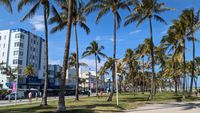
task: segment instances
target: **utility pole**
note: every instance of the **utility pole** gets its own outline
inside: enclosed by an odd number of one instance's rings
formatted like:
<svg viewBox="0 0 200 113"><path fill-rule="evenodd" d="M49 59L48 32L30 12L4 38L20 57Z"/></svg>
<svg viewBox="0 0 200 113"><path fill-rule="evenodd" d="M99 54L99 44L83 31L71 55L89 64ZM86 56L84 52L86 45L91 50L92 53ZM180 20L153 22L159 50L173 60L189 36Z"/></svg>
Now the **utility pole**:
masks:
<svg viewBox="0 0 200 113"><path fill-rule="evenodd" d="M116 75L115 79L116 85L116 101L118 106L118 85L117 80L118 82L117 77L118 73L117 72L117 60L114 62L116 63L115 66L116 64L115 68L116 66L115 72L116 70L115 74L116 72L115 76Z"/></svg>

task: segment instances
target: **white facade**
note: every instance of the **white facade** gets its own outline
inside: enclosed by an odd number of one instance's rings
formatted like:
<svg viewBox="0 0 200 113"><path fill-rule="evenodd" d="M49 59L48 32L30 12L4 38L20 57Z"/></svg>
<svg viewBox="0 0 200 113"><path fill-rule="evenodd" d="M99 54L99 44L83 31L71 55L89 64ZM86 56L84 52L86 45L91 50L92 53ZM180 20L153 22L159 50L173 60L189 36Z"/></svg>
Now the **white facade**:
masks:
<svg viewBox="0 0 200 113"><path fill-rule="evenodd" d="M28 31L21 29L11 29L9 30L1 30L0 33L0 62L2 62L6 63L5 66L11 66L9 67L14 68L18 67L18 72L17 72L19 76L23 76L23 71L26 66L31 64L32 65L34 66L35 70L35 76L37 76L41 79L43 78L45 66L44 64L45 62L44 55L45 57L45 43L44 39L33 34ZM2 75L0 72L0 84L3 84L3 88L7 88L6 85L7 79L6 75Z"/></svg>
<svg viewBox="0 0 200 113"><path fill-rule="evenodd" d="M66 74L66 85L75 86L76 84L76 77L75 79L76 75L76 69L74 68L69 68L71 69L67 69ZM79 67L79 77L81 78L82 77L81 70Z"/></svg>

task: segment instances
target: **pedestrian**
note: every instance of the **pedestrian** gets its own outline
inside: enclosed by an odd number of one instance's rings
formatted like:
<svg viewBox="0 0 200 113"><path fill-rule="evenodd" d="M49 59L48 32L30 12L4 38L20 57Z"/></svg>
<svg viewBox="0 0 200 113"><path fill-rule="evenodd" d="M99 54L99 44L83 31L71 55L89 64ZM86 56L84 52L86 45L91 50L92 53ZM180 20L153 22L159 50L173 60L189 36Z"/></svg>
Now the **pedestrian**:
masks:
<svg viewBox="0 0 200 113"><path fill-rule="evenodd" d="M36 102L38 99L38 93L36 91L35 98L36 96Z"/></svg>
<svg viewBox="0 0 200 113"><path fill-rule="evenodd" d="M32 93L30 91L28 94L29 102L32 103Z"/></svg>

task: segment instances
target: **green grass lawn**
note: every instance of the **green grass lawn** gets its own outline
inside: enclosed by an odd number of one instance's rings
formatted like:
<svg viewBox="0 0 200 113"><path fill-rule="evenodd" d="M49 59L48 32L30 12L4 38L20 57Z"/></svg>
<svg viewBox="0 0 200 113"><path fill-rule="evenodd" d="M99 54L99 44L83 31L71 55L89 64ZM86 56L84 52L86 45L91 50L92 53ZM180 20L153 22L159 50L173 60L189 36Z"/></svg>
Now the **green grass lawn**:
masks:
<svg viewBox="0 0 200 113"><path fill-rule="evenodd" d="M145 104L160 103L165 103L173 101L189 101L200 100L200 98L196 97L192 97L182 100L182 96L181 95L177 95L177 96L172 93L161 93L157 94L153 101L147 101L147 99L149 95L150 94L146 93L143 95L140 93L138 93L134 95L131 93L123 93L119 95L119 106L116 105L116 99L114 95L113 102L108 102L106 101L107 97L103 97L99 98L95 97L82 97L81 96L80 101L74 101L74 99L66 99L67 113L104 113L104 112L108 113L120 111L127 109L133 109L139 106L141 106ZM13 106L0 107L0 113L54 113L56 110L57 105L57 101L51 101L47 107L40 107L38 103L29 104Z"/></svg>

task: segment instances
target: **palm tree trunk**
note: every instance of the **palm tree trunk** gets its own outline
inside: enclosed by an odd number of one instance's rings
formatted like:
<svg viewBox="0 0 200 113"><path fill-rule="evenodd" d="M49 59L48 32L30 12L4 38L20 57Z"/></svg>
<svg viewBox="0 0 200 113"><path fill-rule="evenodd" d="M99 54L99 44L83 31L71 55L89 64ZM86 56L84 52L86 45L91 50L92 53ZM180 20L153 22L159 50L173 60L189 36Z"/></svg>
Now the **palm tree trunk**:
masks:
<svg viewBox="0 0 200 113"><path fill-rule="evenodd" d="M40 105L43 106L47 106L47 95L48 81L48 32L47 17L47 13L46 9L47 11L45 4L43 7L44 13L44 17L45 31L45 41L46 39L45 43L46 47L45 48L46 53L45 58L46 59L45 62L45 77L43 93L42 100Z"/></svg>
<svg viewBox="0 0 200 113"><path fill-rule="evenodd" d="M142 58L143 68L142 69L143 73L142 71L143 75L142 78L143 76L142 80L143 78L142 83L142 94L144 94L144 82L145 78L144 69L144 55Z"/></svg>
<svg viewBox="0 0 200 113"><path fill-rule="evenodd" d="M115 64L116 60L115 62L116 58L116 28L117 30L116 21L116 17L114 14L114 49L113 58L114 62L113 63L112 76L112 89L110 94L107 100L108 101L112 101L113 93L114 93L115 83Z"/></svg>
<svg viewBox="0 0 200 113"><path fill-rule="evenodd" d="M98 96L98 82L97 69L97 55L95 53L95 66L96 78L96 96Z"/></svg>
<svg viewBox="0 0 200 113"><path fill-rule="evenodd" d="M178 92L177 91L178 87L177 89L178 82L177 84L177 77L174 77L175 87L175 94L177 95Z"/></svg>
<svg viewBox="0 0 200 113"><path fill-rule="evenodd" d="M193 95L192 94L192 91L194 79L195 74L194 76L195 72L194 74L195 68L195 44L194 40L195 42L194 38L194 34L192 34L192 41L193 51L193 55L192 68L192 73L190 85L189 96Z"/></svg>
<svg viewBox="0 0 200 113"><path fill-rule="evenodd" d="M68 5L69 8L68 11L69 9L68 14L68 21L67 19L68 23L66 24L68 24L66 36L66 41L64 54L63 67L60 81L60 85L59 98L58 102L57 111L62 112L62 111L66 111L65 104L65 96L64 94L65 90L66 74L67 67L69 55L70 43L71 32L72 22L72 11L73 7L72 2L75 0L69 0L69 4Z"/></svg>
<svg viewBox="0 0 200 113"><path fill-rule="evenodd" d="M183 47L184 45L183 49L184 47L183 54L183 72L184 76L183 77L183 92L186 92L185 91L185 83L186 79L185 81L186 73L186 63L185 50L185 39L183 37ZM186 93L184 93L184 94L185 94Z"/></svg>
<svg viewBox="0 0 200 113"><path fill-rule="evenodd" d="M153 41L152 26L152 17L149 17L150 29L150 37L151 47L151 51L152 65L152 74L151 87L150 100L152 100L154 95L155 95L156 91L155 93L155 81L156 83L155 78L155 72L154 68L155 64L154 59L154 45Z"/></svg>
<svg viewBox="0 0 200 113"><path fill-rule="evenodd" d="M74 29L76 44L76 89L75 96L76 94L75 98L76 96L75 100L79 100L79 94L78 96L79 86L79 51L78 42L78 38L77 33L76 24L74 25Z"/></svg>

